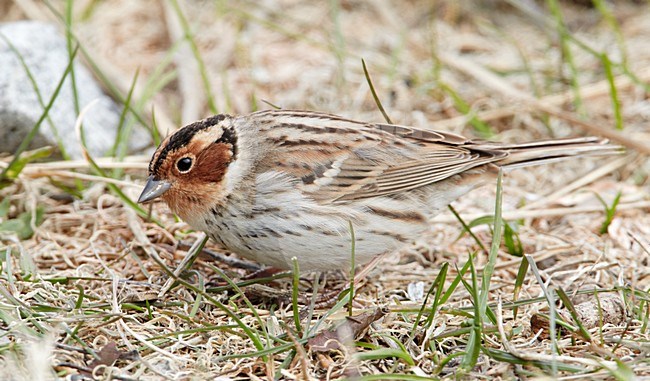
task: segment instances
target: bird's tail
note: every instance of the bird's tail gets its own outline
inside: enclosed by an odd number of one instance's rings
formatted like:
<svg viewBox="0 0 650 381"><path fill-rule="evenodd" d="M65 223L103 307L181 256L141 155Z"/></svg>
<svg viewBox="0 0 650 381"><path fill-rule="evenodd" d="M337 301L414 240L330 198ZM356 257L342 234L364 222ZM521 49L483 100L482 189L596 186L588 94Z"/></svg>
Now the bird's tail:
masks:
<svg viewBox="0 0 650 381"><path fill-rule="evenodd" d="M480 149L493 149L496 151L504 151L509 154L502 159L493 163L507 169L517 168L564 160L571 157L578 156L595 156L619 154L625 153L623 147L609 143L607 139L592 137L582 137L580 138L570 138L538 141L519 144L511 144L489 143L480 145Z"/></svg>

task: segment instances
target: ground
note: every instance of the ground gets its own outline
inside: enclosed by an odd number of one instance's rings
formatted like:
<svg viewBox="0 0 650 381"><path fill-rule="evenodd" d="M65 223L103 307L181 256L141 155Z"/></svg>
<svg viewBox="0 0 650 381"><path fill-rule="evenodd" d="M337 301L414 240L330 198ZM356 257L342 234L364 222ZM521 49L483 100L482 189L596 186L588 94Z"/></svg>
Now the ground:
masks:
<svg viewBox="0 0 650 381"><path fill-rule="evenodd" d="M384 122L363 70L363 58L381 105L394 123L451 131L478 138L517 142L555 137L601 135L626 148L619 156L578 159L505 173L502 186L490 183L452 204L459 217L448 211L433 219L430 232L401 252L388 255L354 285L354 300L350 309L348 292L323 304L311 297L349 286L347 273L330 273L245 281L253 266L222 262L206 251L169 288L164 285L200 235L174 217L162 203L140 212L132 206L143 185L151 150L116 160L95 158L101 172L86 161L54 160L30 163L0 190L1 246L0 303L0 378L16 380L49 379L78 375L100 379L425 379L429 377L478 379L557 378L629 379L650 377L648 338L650 229L648 188L650 47L650 14L647 3L630 1L397 1L209 1L179 2L175 0L43 2L20 0L0 4L0 20L41 19L70 28L83 49L82 58L123 103L137 74L128 123L142 123L162 136L182 125L214 113L242 113L274 107L318 110L370 121ZM208 251L233 257L209 242ZM495 210L498 187L502 194L503 207ZM6 155L0 162L4 169L12 158Z"/></svg>

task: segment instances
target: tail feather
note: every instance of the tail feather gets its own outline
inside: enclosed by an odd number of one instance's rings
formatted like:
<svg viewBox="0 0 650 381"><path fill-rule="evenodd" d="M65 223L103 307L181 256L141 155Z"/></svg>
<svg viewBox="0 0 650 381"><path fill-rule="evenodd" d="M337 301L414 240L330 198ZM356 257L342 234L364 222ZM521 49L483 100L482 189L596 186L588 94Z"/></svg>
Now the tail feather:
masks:
<svg viewBox="0 0 650 381"><path fill-rule="evenodd" d="M624 152L623 147L608 144L608 140L594 137L586 137L584 138L573 138L539 141L520 144L504 145L494 144L494 148L487 145L481 144L481 148L493 148L497 150L504 150L508 152L508 156L494 164L508 169L524 167L548 163L556 161L565 160L569 157L580 156L594 156L620 154Z"/></svg>

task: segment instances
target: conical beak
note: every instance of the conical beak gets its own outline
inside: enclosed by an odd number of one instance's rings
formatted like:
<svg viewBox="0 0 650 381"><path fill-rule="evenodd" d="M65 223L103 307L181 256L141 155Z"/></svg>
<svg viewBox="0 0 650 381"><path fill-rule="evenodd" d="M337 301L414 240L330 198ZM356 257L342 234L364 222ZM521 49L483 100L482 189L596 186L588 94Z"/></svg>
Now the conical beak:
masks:
<svg viewBox="0 0 650 381"><path fill-rule="evenodd" d="M170 189L171 183L161 180L155 180L151 175L147 180L147 182L140 196L139 195L138 203L142 203L150 201L155 199L161 196Z"/></svg>

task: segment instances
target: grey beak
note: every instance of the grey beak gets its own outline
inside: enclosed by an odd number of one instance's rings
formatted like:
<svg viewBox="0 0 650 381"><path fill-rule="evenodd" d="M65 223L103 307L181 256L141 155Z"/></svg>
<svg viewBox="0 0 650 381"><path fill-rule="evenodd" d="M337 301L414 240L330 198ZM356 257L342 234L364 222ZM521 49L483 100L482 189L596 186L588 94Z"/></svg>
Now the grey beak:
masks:
<svg viewBox="0 0 650 381"><path fill-rule="evenodd" d="M140 196L139 195L138 203L142 203L150 201L155 199L161 196L170 189L171 183L161 180L155 180L151 175L147 180L147 182Z"/></svg>

